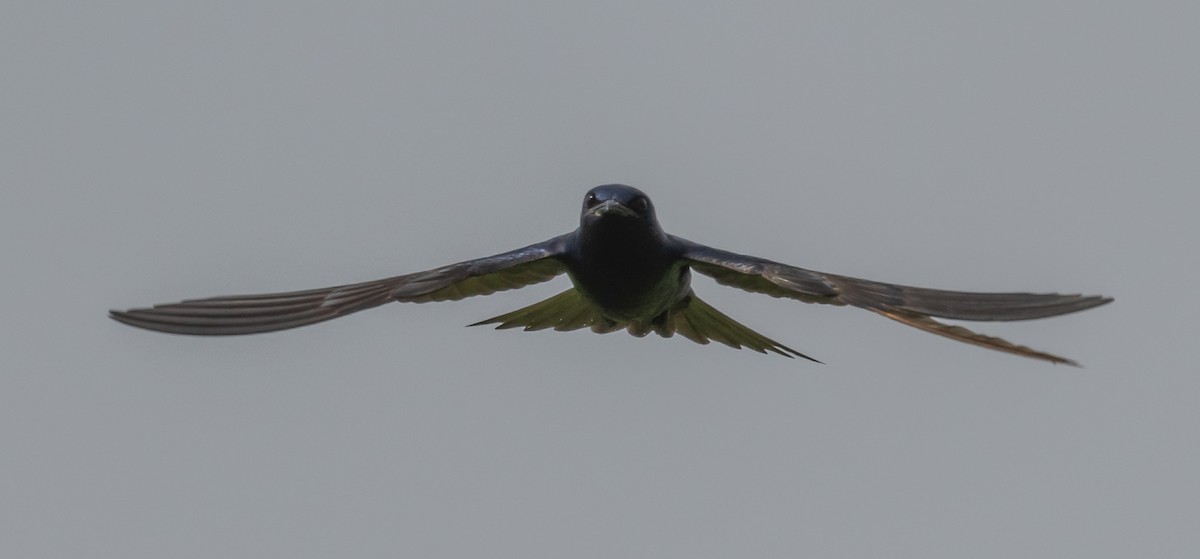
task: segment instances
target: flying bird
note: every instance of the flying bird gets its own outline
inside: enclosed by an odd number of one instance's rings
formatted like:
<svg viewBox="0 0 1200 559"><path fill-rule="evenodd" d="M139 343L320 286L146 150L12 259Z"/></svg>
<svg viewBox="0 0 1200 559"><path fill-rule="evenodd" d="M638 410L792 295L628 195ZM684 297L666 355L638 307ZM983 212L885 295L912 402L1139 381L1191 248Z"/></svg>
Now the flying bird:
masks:
<svg viewBox="0 0 1200 559"><path fill-rule="evenodd" d="M573 287L546 300L471 325L496 324L498 329L516 328L565 331L587 328L601 334L623 329L640 338L652 332L667 338L677 333L700 344L716 341L732 347L816 360L748 328L701 300L690 284L692 271L711 277L718 283L752 292L810 303L857 306L910 326L959 341L1050 362L1079 365L1072 360L934 320L938 318L972 321L1013 321L1056 316L1088 309L1111 302L1111 297L1055 294L961 292L890 284L809 270L755 257L716 249L665 233L658 222L653 204L643 192L628 185L612 184L592 188L585 196L577 230L516 250L424 271L373 281L304 291L216 297L110 312L110 318L132 326L163 332L193 335L238 335L277 331L325 321L390 302L422 302L456 300L544 282L566 272Z"/></svg>

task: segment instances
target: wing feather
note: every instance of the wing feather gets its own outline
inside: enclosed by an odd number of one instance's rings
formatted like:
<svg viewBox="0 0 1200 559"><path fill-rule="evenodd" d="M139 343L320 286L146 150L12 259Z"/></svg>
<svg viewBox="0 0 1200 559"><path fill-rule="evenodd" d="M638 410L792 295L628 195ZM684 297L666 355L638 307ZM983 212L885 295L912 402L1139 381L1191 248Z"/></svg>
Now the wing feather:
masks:
<svg viewBox="0 0 1200 559"><path fill-rule="evenodd" d="M873 310L878 314L916 328L962 342L1000 351L1042 360L1057 364L1063 364L1079 367L1077 362L1070 359L1009 342L1001 338L977 333L961 326L942 323L928 316L904 311Z"/></svg>
<svg viewBox="0 0 1200 559"><path fill-rule="evenodd" d="M190 300L122 311L110 310L110 317L128 325L163 332L196 335L234 335L267 332L292 328L335 318L391 302L420 302L455 300L477 295L483 295L545 281L565 272L562 260L564 235L547 241L493 256L463 262L427 271L367 282L293 292L229 296Z"/></svg>
<svg viewBox="0 0 1200 559"><path fill-rule="evenodd" d="M809 270L755 257L724 251L673 237L681 245L684 260L697 272L712 277L719 283L753 292L817 303L860 307L923 330L968 343L1057 363L1076 364L1071 360L936 321L932 317L976 321L1006 321L1042 318L1082 311L1111 302L1112 298L1095 295L1040 293L990 293L951 291L892 284Z"/></svg>

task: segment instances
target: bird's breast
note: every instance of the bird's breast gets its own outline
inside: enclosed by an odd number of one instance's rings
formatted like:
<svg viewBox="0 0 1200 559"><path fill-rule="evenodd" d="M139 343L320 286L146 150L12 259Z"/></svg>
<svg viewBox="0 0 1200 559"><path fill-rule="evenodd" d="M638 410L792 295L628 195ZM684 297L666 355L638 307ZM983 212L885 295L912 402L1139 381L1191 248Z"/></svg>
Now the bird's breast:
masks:
<svg viewBox="0 0 1200 559"><path fill-rule="evenodd" d="M584 250L578 259L568 266L568 273L576 288L590 301L600 307L607 317L617 320L650 320L675 304L689 291L690 273L680 260L662 250L642 250L637 247L626 247L626 250L589 253Z"/></svg>

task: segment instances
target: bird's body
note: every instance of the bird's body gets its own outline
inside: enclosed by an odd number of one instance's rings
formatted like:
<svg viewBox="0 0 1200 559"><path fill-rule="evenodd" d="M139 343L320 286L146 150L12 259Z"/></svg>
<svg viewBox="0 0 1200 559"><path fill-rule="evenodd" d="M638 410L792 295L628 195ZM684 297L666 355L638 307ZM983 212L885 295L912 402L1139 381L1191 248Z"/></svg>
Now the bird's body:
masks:
<svg viewBox="0 0 1200 559"><path fill-rule="evenodd" d="M811 358L751 330L703 302L690 288L692 270L713 277L717 282L749 291L814 303L858 306L911 326L957 340L1056 363L1076 364L1070 360L936 321L933 317L981 321L1032 319L1075 312L1111 302L1110 297L1019 293L973 293L910 287L817 272L716 249L664 233L648 196L626 185L605 185L590 190L585 198L578 230L510 252L392 278L308 291L199 299L141 309L109 312L112 318L130 325L163 332L200 335L237 335L281 330L327 320L390 302L420 302L454 300L542 282L566 272L574 287L546 300L478 323L507 328L572 330L586 327L601 333L624 329L640 337L653 331L666 338L678 333L703 345L715 340L734 347Z"/></svg>
<svg viewBox="0 0 1200 559"><path fill-rule="evenodd" d="M636 213L624 214L618 208L627 207L616 202L600 203L588 208L586 200L581 227L570 236L563 260L574 287L587 299L602 309L606 317L622 321L650 321L683 299L690 290L690 279L679 257L679 250L653 219L641 219ZM621 190L610 189L592 193L595 197L621 194Z"/></svg>

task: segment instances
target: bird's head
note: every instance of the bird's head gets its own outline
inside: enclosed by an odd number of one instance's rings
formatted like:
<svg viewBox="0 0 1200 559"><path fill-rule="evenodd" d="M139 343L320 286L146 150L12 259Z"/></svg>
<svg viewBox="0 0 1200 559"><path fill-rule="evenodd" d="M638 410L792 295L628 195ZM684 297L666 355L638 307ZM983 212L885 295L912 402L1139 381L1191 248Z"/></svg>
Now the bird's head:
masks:
<svg viewBox="0 0 1200 559"><path fill-rule="evenodd" d="M648 197L638 189L620 184L611 184L596 187L589 190L584 199L581 217L581 227L593 226L602 222L608 224L634 226L639 224L657 229L657 221L653 205Z"/></svg>

